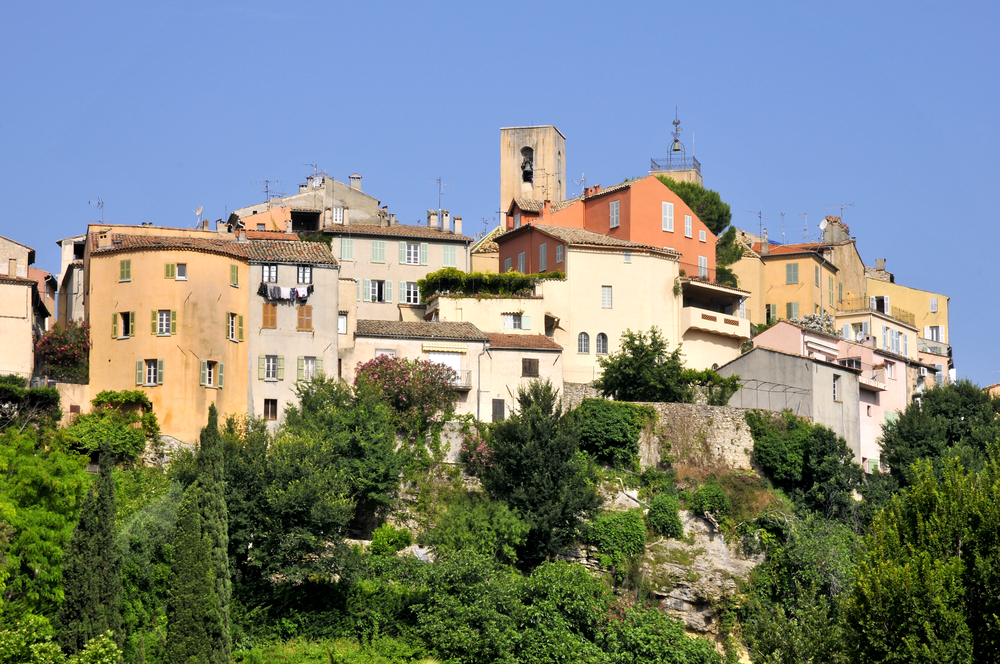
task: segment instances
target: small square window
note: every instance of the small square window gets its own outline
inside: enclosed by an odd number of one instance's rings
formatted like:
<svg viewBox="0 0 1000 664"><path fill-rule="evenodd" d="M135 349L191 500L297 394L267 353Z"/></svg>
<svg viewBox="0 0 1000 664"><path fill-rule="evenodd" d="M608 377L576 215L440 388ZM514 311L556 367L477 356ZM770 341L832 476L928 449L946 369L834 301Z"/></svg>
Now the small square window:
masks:
<svg viewBox="0 0 1000 664"><path fill-rule="evenodd" d="M264 420L276 421L277 417L277 399L264 399Z"/></svg>
<svg viewBox="0 0 1000 664"><path fill-rule="evenodd" d="M274 355L267 355L265 358L265 380L278 380L278 356Z"/></svg>
<svg viewBox="0 0 1000 664"><path fill-rule="evenodd" d="M277 283L277 270L278 266L275 264L266 264L262 266L262 280L267 283Z"/></svg>
<svg viewBox="0 0 1000 664"><path fill-rule="evenodd" d="M297 283L302 284L312 284L312 266L299 265L297 272Z"/></svg>
<svg viewBox="0 0 1000 664"><path fill-rule="evenodd" d="M178 263L176 266L176 280L187 280L186 268L186 264L182 263Z"/></svg>
<svg viewBox="0 0 1000 664"><path fill-rule="evenodd" d="M263 223L260 223L256 224L256 230L258 231L262 231L266 230L266 225Z"/></svg>
<svg viewBox="0 0 1000 664"><path fill-rule="evenodd" d="M539 360L530 358L522 358L522 377L539 377Z"/></svg>

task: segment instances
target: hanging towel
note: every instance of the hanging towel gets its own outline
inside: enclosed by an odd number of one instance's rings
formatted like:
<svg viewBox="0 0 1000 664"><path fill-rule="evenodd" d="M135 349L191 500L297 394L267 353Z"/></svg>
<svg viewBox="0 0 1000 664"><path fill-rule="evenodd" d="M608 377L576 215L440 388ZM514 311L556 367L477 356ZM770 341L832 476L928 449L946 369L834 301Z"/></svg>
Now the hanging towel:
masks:
<svg viewBox="0 0 1000 664"><path fill-rule="evenodd" d="M297 297L301 299L305 299L308 298L309 292L308 287L299 287L295 289Z"/></svg>
<svg viewBox="0 0 1000 664"><path fill-rule="evenodd" d="M291 294L292 289L287 287L280 288L281 295L281 299L287 300L292 299L292 292Z"/></svg>
<svg viewBox="0 0 1000 664"><path fill-rule="evenodd" d="M281 298L280 288L275 285L269 285L268 288L269 296L268 294L269 299L276 300Z"/></svg>

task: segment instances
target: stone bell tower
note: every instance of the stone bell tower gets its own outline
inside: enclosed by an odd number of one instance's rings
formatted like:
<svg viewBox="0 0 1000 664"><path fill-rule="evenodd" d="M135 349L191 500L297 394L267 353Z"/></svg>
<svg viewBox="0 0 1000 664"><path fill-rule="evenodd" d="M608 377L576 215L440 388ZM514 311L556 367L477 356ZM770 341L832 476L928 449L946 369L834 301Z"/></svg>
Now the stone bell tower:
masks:
<svg viewBox="0 0 1000 664"><path fill-rule="evenodd" d="M565 137L554 125L501 128L501 191L500 208L505 214L513 198L517 197L556 202L565 200L566 183L565 154Z"/></svg>

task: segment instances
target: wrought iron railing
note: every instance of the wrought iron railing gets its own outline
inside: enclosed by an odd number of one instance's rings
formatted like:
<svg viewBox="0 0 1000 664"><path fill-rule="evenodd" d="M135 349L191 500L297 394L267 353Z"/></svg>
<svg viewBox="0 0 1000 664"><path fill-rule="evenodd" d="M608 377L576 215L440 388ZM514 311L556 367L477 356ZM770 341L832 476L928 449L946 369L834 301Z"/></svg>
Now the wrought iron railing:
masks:
<svg viewBox="0 0 1000 664"><path fill-rule="evenodd" d="M700 164L696 158L667 157L665 158L651 158L651 172L693 170L700 174Z"/></svg>
<svg viewBox="0 0 1000 664"><path fill-rule="evenodd" d="M871 303L869 298L859 297L849 298L834 303L837 310L842 312L851 311L867 310L879 312L906 323L915 326L915 316L913 313L898 307L890 305L890 311L887 312L877 307L870 307Z"/></svg>
<svg viewBox="0 0 1000 664"><path fill-rule="evenodd" d="M451 381L451 387L458 389L471 389L472 385L472 374L471 370L462 370L454 372L458 375Z"/></svg>

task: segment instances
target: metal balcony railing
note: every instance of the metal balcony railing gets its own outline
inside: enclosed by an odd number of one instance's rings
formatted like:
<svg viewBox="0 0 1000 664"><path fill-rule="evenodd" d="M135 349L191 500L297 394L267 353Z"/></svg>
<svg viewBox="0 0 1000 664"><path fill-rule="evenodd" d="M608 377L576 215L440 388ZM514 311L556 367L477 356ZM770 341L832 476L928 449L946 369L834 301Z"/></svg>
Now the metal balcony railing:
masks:
<svg viewBox="0 0 1000 664"><path fill-rule="evenodd" d="M652 158L650 170L653 172L663 172L689 170L693 170L700 174L700 164L696 158L692 156L691 158L674 157L656 158Z"/></svg>
<svg viewBox="0 0 1000 664"><path fill-rule="evenodd" d="M462 370L456 372L456 377L451 382L452 387L459 390L467 390L472 388L472 374L471 370Z"/></svg>
<svg viewBox="0 0 1000 664"><path fill-rule="evenodd" d="M834 304L838 311L852 311L867 310L879 312L915 327L915 316L913 313L898 307L890 305L890 310L887 312L880 308L870 306L870 298L848 298Z"/></svg>

